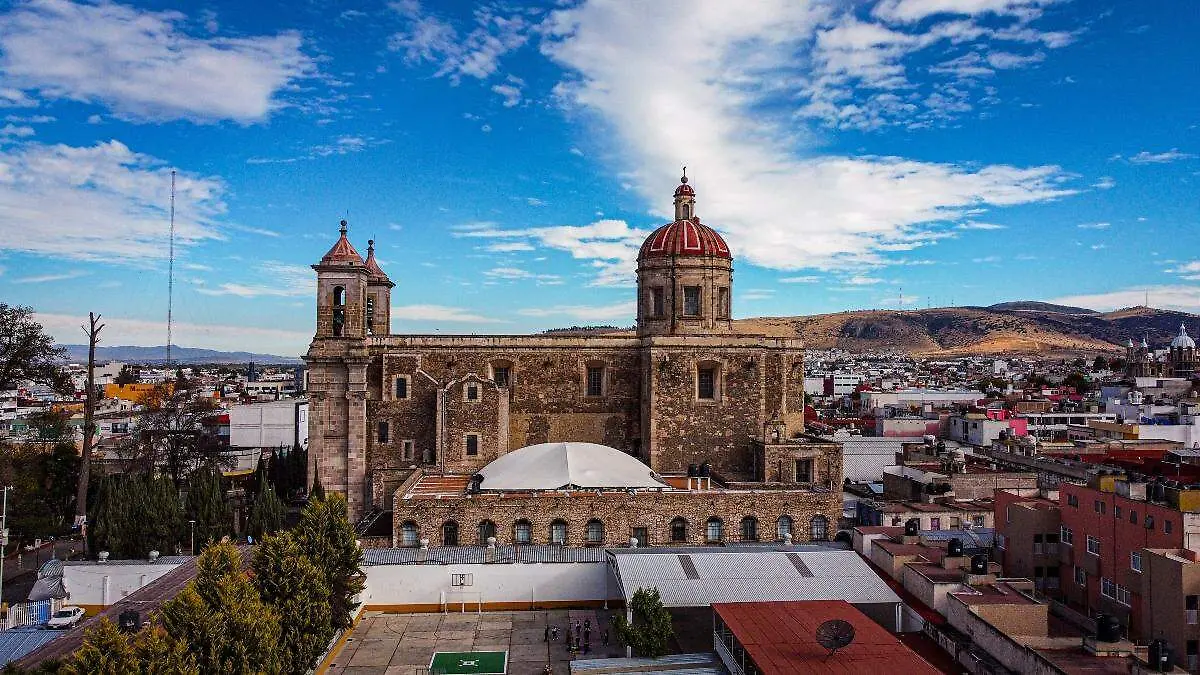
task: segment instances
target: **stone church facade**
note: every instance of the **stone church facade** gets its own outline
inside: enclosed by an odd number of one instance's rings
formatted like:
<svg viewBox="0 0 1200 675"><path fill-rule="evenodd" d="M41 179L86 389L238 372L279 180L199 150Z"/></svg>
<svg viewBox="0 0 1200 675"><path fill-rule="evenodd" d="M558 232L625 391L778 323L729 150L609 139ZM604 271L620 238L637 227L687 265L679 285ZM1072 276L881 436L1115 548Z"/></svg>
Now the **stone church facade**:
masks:
<svg viewBox="0 0 1200 675"><path fill-rule="evenodd" d="M701 465L730 490L773 488L799 491L835 524L840 511L841 448L804 435L803 346L799 340L736 333L731 322L733 260L725 241L695 215L695 191L684 176L674 194L675 219L654 231L640 249L637 270L637 326L634 332L586 335L391 335L389 330L392 283L377 263L371 241L364 260L349 242L344 221L338 241L313 269L317 272L317 327L308 353L310 413L310 478L318 478L326 490L346 493L352 517L392 508L397 491L411 487L421 476L469 476L495 459L520 448L546 442L592 442L625 451L662 476L683 475Z"/></svg>

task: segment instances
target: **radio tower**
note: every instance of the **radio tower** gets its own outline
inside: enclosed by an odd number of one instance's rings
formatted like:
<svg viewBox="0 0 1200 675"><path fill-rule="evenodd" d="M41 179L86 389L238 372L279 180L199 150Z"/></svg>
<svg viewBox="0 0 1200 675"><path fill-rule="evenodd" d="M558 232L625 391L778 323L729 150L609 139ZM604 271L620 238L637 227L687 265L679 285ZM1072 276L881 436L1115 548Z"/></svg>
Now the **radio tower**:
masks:
<svg viewBox="0 0 1200 675"><path fill-rule="evenodd" d="M167 332L166 360L169 367L172 363L173 292L174 241L175 227L175 207L176 171L172 169L171 174L170 215L169 252Z"/></svg>

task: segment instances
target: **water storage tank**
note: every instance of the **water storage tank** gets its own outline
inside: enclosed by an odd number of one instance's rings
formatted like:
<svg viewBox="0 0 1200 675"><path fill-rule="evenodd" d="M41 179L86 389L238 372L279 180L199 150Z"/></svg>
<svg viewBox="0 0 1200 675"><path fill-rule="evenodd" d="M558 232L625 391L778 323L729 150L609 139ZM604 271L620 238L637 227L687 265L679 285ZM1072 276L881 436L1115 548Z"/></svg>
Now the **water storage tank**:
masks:
<svg viewBox="0 0 1200 675"><path fill-rule="evenodd" d="M973 556L972 557L970 563L970 573L976 575L984 575L988 573L988 556L983 554L978 554Z"/></svg>
<svg viewBox="0 0 1200 675"><path fill-rule="evenodd" d="M909 518L905 524L905 536L915 536L919 533L920 522L918 518Z"/></svg>
<svg viewBox="0 0 1200 675"><path fill-rule="evenodd" d="M959 538L953 538L949 540L947 550L947 555L951 557L958 557L964 555L964 548L962 540Z"/></svg>
<svg viewBox="0 0 1200 675"><path fill-rule="evenodd" d="M1171 672L1174 667L1174 656L1172 647L1166 640L1160 639L1156 639L1150 643L1148 650L1148 659L1150 667L1157 672Z"/></svg>
<svg viewBox="0 0 1200 675"><path fill-rule="evenodd" d="M1121 624L1118 618L1112 615L1104 614L1099 614L1096 619L1097 625L1097 639L1102 642L1116 642L1121 640Z"/></svg>

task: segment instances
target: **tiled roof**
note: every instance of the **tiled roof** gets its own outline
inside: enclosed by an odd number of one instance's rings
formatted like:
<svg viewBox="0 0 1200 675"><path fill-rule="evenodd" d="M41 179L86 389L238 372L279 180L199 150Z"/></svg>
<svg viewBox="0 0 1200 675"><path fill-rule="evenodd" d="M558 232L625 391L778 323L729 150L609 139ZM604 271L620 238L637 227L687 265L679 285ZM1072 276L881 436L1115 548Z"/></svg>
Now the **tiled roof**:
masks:
<svg viewBox="0 0 1200 675"><path fill-rule="evenodd" d="M11 662L21 658L40 646L65 634L65 631L37 628L15 628L7 630L0 631L0 667L5 666Z"/></svg>
<svg viewBox="0 0 1200 675"><path fill-rule="evenodd" d="M687 220L678 220L664 225L655 230L645 241L640 250L639 259L676 256L710 256L728 259L732 258L729 248L721 236L713 229L700 223L698 217Z"/></svg>

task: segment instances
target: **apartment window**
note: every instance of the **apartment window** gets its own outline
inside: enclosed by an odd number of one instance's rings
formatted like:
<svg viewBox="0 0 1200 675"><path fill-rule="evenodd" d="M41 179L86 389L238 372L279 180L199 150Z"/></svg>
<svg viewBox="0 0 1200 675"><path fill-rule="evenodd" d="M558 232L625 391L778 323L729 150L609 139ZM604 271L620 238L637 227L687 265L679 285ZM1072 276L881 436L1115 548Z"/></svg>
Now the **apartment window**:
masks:
<svg viewBox="0 0 1200 675"><path fill-rule="evenodd" d="M587 522L586 527L586 537L588 545L597 545L604 543L604 527L603 522L597 519L592 519Z"/></svg>
<svg viewBox="0 0 1200 675"><path fill-rule="evenodd" d="M698 369L697 384L697 397L702 400L714 400L716 397L716 368L706 367Z"/></svg>
<svg viewBox="0 0 1200 675"><path fill-rule="evenodd" d="M1146 515L1144 523L1145 529L1154 529L1154 517L1151 515Z"/></svg>
<svg viewBox="0 0 1200 675"><path fill-rule="evenodd" d="M493 366L493 381L500 387L508 387L510 384L510 367L506 366Z"/></svg>
<svg viewBox="0 0 1200 675"><path fill-rule="evenodd" d="M1122 508L1118 505L1114 505L1113 514L1115 519L1120 519L1122 514Z"/></svg>
<svg viewBox="0 0 1200 675"><path fill-rule="evenodd" d="M1078 566L1074 566L1074 580L1077 585L1082 586L1086 586L1087 578L1086 571L1082 568Z"/></svg>
<svg viewBox="0 0 1200 675"><path fill-rule="evenodd" d="M782 541L793 535L793 521L791 517L787 515L782 515L777 520L777 539Z"/></svg>
<svg viewBox="0 0 1200 675"><path fill-rule="evenodd" d="M981 515L977 515L972 517L972 522L975 527L985 527L985 517Z"/></svg>
<svg viewBox="0 0 1200 675"><path fill-rule="evenodd" d="M1097 499L1094 503L1094 509L1096 513L1103 514L1106 512L1106 506L1105 502Z"/></svg>
<svg viewBox="0 0 1200 675"><path fill-rule="evenodd" d="M700 316L701 312L701 288L698 286L684 286L684 308L683 312L684 316Z"/></svg>
<svg viewBox="0 0 1200 675"><path fill-rule="evenodd" d="M828 519L823 515L820 514L813 516L810 522L810 541L826 541L828 538Z"/></svg>
<svg viewBox="0 0 1200 675"><path fill-rule="evenodd" d="M717 290L717 304L718 318L729 318L730 314L729 291L728 287L719 287Z"/></svg>
<svg viewBox="0 0 1200 675"><path fill-rule="evenodd" d="M483 520L477 525L477 530L479 545L488 545L488 538L495 538L496 534L496 526L494 522L490 520Z"/></svg>
<svg viewBox="0 0 1200 675"><path fill-rule="evenodd" d="M681 517L677 517L670 522L670 534L672 542L685 542L687 539L687 532L688 524L686 520Z"/></svg>
<svg viewBox="0 0 1200 675"><path fill-rule="evenodd" d="M650 316L654 318L660 318L665 315L664 302L664 289L661 287L652 287L650 290Z"/></svg>
<svg viewBox="0 0 1200 675"><path fill-rule="evenodd" d="M565 544L567 540L567 523L563 520L557 519L550 524L550 542L553 544Z"/></svg>
<svg viewBox="0 0 1200 675"><path fill-rule="evenodd" d="M468 456L476 456L479 452L479 434L467 434L465 437L465 454Z"/></svg>
<svg viewBox="0 0 1200 675"><path fill-rule="evenodd" d="M706 541L710 543L721 542L723 533L723 522L718 517L711 517L706 523Z"/></svg>
<svg viewBox="0 0 1200 675"><path fill-rule="evenodd" d="M1136 510L1130 509L1129 522L1135 524L1138 522L1138 515Z"/></svg>
<svg viewBox="0 0 1200 675"><path fill-rule="evenodd" d="M1033 555L1041 555L1045 553L1044 539L1044 535L1040 534L1035 534L1033 537Z"/></svg>
<svg viewBox="0 0 1200 675"><path fill-rule="evenodd" d="M1131 569L1138 572L1142 572L1142 555L1140 551L1133 551L1130 555L1130 565Z"/></svg>
<svg viewBox="0 0 1200 675"><path fill-rule="evenodd" d="M1078 496L1073 494L1067 494L1067 502L1068 506L1074 507L1078 507Z"/></svg>
<svg viewBox="0 0 1200 675"><path fill-rule="evenodd" d="M1131 601L1130 592L1128 588L1117 584L1116 587L1116 593L1115 597L1118 602L1127 606L1129 606Z"/></svg>
<svg viewBox="0 0 1200 675"><path fill-rule="evenodd" d="M446 521L442 527L443 546L458 546L458 524L454 521Z"/></svg>
<svg viewBox="0 0 1200 675"><path fill-rule="evenodd" d="M1170 520L1164 520L1164 533L1172 533L1173 529L1173 522Z"/></svg>
<svg viewBox="0 0 1200 675"><path fill-rule="evenodd" d="M643 527L632 528L632 538L636 539L639 546L644 546L648 545L648 529Z"/></svg>
<svg viewBox="0 0 1200 675"><path fill-rule="evenodd" d="M1186 670L1193 672L1200 668L1200 641L1194 640L1187 640L1185 644L1186 654Z"/></svg>
<svg viewBox="0 0 1200 675"><path fill-rule="evenodd" d="M389 437L389 424L386 422L380 422L378 425L378 444L384 444L388 443Z"/></svg>
<svg viewBox="0 0 1200 675"><path fill-rule="evenodd" d="M408 547L416 547L419 543L419 531L417 523L413 521L405 521L402 526L401 537L401 546Z"/></svg>
<svg viewBox="0 0 1200 675"><path fill-rule="evenodd" d="M741 538L745 541L758 541L758 520L753 516L745 516L741 522Z"/></svg>
<svg viewBox="0 0 1200 675"><path fill-rule="evenodd" d="M517 521L514 525L514 535L513 542L516 544L529 544L532 540L532 530L531 523L527 520L522 519Z"/></svg>
<svg viewBox="0 0 1200 675"><path fill-rule="evenodd" d="M1007 549L1007 539L1004 534L999 533L995 533L995 540L997 548L1003 549Z"/></svg>
<svg viewBox="0 0 1200 675"><path fill-rule="evenodd" d="M403 376L395 378L394 391L394 398L397 400L405 400L409 398L409 380L407 376Z"/></svg>
<svg viewBox="0 0 1200 675"><path fill-rule="evenodd" d="M468 384L465 388L465 400L471 402L477 402L480 398L479 386L475 384Z"/></svg>
<svg viewBox="0 0 1200 675"><path fill-rule="evenodd" d="M961 529L961 518L953 515L950 519L950 529Z"/></svg>
<svg viewBox="0 0 1200 675"><path fill-rule="evenodd" d="M414 450L415 446L413 440L404 440L402 443L402 459L410 461L414 459L415 452Z"/></svg>
<svg viewBox="0 0 1200 675"><path fill-rule="evenodd" d="M1187 595L1185 598L1185 622L1190 625L1194 625L1200 622L1200 596L1194 595Z"/></svg>
<svg viewBox="0 0 1200 675"><path fill-rule="evenodd" d="M374 318L375 314L374 309L374 296L370 296L366 298L365 313L365 320L367 332L369 335L374 333Z"/></svg>
<svg viewBox="0 0 1200 675"><path fill-rule="evenodd" d="M1100 542L1098 538L1091 535L1087 535L1086 540L1086 549L1088 553L1099 556L1100 554Z"/></svg>
<svg viewBox="0 0 1200 675"><path fill-rule="evenodd" d="M603 395L604 369L602 366L590 366L587 368L586 381L586 390L587 396L598 397Z"/></svg>
<svg viewBox="0 0 1200 675"><path fill-rule="evenodd" d="M931 517L930 520L930 529L936 531L941 529L941 521L940 517Z"/></svg>
<svg viewBox="0 0 1200 675"><path fill-rule="evenodd" d="M1101 582L1101 594L1107 597L1115 599L1116 597L1116 585L1112 580L1107 577L1102 577Z"/></svg>
<svg viewBox="0 0 1200 675"><path fill-rule="evenodd" d="M813 463L813 459L800 459L795 460L796 482L805 483L810 483L813 479L812 473Z"/></svg>

